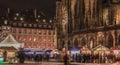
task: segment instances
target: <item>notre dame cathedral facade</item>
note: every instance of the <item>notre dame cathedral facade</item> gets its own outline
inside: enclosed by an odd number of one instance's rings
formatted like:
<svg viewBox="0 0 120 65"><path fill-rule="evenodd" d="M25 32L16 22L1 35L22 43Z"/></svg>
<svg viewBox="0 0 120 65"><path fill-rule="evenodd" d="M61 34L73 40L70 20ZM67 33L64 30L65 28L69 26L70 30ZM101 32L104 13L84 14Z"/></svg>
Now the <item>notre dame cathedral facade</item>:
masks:
<svg viewBox="0 0 120 65"><path fill-rule="evenodd" d="M56 5L56 18L59 23L59 25L58 29L60 29L63 31L59 31L58 40L59 45L58 48L63 48L65 45L67 43L68 47L74 46L83 47L81 46L86 46L90 48L93 48L97 46L97 45L101 45L105 46L109 48L116 47L120 46L120 0L57 0ZM67 42L66 41L67 39Z"/></svg>

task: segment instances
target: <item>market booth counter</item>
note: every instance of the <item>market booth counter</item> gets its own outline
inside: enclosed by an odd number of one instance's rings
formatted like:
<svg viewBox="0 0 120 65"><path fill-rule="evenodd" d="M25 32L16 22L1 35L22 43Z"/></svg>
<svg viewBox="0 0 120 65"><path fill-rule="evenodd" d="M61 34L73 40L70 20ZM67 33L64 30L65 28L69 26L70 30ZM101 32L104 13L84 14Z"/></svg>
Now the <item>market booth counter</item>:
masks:
<svg viewBox="0 0 120 65"><path fill-rule="evenodd" d="M7 52L5 54L4 52L4 57L6 57L6 61L10 61L16 57L16 55L17 49L12 46L11 47L5 46L7 47L4 46L0 47L0 49L4 50L5 51Z"/></svg>
<svg viewBox="0 0 120 65"><path fill-rule="evenodd" d="M0 62L1 64L4 60L3 54L4 50L0 49Z"/></svg>

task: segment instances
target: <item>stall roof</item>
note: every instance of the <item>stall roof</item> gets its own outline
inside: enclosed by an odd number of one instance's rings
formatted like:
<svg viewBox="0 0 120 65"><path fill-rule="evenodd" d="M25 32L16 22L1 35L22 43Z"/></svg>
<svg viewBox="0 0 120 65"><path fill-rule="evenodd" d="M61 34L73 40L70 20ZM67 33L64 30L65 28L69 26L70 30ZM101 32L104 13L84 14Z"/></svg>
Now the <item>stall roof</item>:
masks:
<svg viewBox="0 0 120 65"><path fill-rule="evenodd" d="M24 46L24 44L22 43L18 43L15 39L11 34L7 34L9 35L1 42L0 43L0 47L5 46L11 47L12 45L14 48L18 48L17 49Z"/></svg>
<svg viewBox="0 0 120 65"><path fill-rule="evenodd" d="M108 50L110 49L102 45L99 45L94 48L92 49L96 51L104 50Z"/></svg>

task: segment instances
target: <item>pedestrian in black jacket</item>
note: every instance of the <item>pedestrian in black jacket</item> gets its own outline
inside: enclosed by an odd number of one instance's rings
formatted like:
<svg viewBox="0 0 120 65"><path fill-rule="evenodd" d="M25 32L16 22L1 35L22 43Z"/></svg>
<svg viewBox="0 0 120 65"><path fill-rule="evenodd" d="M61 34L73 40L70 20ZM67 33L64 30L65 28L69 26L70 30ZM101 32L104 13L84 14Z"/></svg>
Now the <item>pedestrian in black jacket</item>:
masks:
<svg viewBox="0 0 120 65"><path fill-rule="evenodd" d="M66 53L63 58L64 62L64 65L68 65L68 62L69 58L67 54L68 53Z"/></svg>

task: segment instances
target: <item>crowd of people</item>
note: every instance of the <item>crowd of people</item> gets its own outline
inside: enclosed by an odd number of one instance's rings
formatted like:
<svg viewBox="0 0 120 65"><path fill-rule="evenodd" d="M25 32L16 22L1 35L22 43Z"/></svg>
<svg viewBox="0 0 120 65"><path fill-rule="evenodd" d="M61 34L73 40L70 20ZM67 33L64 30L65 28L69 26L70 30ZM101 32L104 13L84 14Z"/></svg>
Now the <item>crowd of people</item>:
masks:
<svg viewBox="0 0 120 65"><path fill-rule="evenodd" d="M50 55L48 54L29 54L24 56L27 56L24 58L28 61L34 61L36 57L37 56L41 58L45 61L49 61L50 57Z"/></svg>
<svg viewBox="0 0 120 65"><path fill-rule="evenodd" d="M64 62L65 65L69 65L67 64L71 62L86 63L109 63L120 62L120 55L108 54L101 54L103 53L99 54L101 53L92 54L88 54L82 53L84 54L66 54L63 56Z"/></svg>
<svg viewBox="0 0 120 65"><path fill-rule="evenodd" d="M69 62L73 62L84 63L109 63L113 62L120 61L120 54L117 55L113 54L108 53L110 54L100 53L76 53L74 54L62 52L58 54L51 54L53 55L49 54L25 54L24 51L19 51L16 56L19 60L18 62L21 63L25 63L23 62L27 60L28 61L35 61L36 65L38 65L39 62L41 65L41 62L46 61L50 61L50 59L55 59L59 61L58 59L62 59L62 63L63 61L65 65L68 65ZM6 55L6 53L3 54ZM63 53L65 54L62 54Z"/></svg>
<svg viewBox="0 0 120 65"><path fill-rule="evenodd" d="M72 54L70 58L72 59L70 60L74 62L87 63L101 63L112 62L120 60L120 59L115 56L116 55L108 54L102 54L96 53L98 54Z"/></svg>

